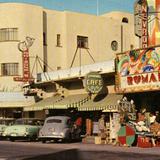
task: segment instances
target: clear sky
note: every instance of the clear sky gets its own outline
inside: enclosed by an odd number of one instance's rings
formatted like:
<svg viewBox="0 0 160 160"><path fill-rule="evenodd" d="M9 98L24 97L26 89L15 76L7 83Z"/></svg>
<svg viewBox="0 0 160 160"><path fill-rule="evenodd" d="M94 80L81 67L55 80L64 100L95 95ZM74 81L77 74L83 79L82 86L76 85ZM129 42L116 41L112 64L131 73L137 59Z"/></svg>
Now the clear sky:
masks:
<svg viewBox="0 0 160 160"><path fill-rule="evenodd" d="M99 14L102 14L111 11L124 11L133 13L133 7L135 0L0 0L0 2L18 2L29 3L39 5L49 9L59 10L63 11L63 10L79 12L83 13L96 14L97 14L97 10ZM98 11L97 8L97 1L98 3Z"/></svg>

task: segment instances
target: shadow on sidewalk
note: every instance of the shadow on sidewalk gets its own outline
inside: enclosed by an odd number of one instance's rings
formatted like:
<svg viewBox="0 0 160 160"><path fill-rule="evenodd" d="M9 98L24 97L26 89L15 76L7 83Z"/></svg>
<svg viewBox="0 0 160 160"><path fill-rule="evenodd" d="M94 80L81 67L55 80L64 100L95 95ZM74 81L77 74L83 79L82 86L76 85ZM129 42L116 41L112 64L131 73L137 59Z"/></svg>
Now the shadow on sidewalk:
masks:
<svg viewBox="0 0 160 160"><path fill-rule="evenodd" d="M79 151L76 149L69 149L71 150L67 150L59 152L48 154L41 155L28 158L24 158L23 160L83 160L81 159L80 158Z"/></svg>

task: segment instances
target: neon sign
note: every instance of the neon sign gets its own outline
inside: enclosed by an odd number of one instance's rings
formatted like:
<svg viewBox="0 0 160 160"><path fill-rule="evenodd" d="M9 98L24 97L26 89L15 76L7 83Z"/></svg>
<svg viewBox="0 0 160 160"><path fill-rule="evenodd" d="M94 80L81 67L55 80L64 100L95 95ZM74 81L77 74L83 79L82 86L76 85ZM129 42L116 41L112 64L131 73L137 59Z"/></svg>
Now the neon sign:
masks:
<svg viewBox="0 0 160 160"><path fill-rule="evenodd" d="M134 11L135 17L135 34L140 37L141 42L141 46L142 48L146 48L148 45L148 5L146 0L139 0L139 1L135 3Z"/></svg>
<svg viewBox="0 0 160 160"><path fill-rule="evenodd" d="M16 81L20 81L24 82L31 81L34 79L30 77L30 73L29 60L29 49L32 45L34 41L34 39L29 37L26 37L26 41L20 42L18 45L19 52L20 51L22 52L22 56L23 70L23 77L15 77L13 78L15 82Z"/></svg>

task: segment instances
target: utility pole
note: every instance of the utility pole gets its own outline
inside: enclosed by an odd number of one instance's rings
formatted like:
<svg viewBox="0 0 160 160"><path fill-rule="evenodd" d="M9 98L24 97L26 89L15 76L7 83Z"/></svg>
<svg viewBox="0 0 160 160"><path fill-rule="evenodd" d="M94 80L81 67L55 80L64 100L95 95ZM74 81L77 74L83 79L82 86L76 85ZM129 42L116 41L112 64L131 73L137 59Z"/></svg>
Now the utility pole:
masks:
<svg viewBox="0 0 160 160"><path fill-rule="evenodd" d="M99 0L97 0L97 5L96 3L97 9L97 16L99 16Z"/></svg>

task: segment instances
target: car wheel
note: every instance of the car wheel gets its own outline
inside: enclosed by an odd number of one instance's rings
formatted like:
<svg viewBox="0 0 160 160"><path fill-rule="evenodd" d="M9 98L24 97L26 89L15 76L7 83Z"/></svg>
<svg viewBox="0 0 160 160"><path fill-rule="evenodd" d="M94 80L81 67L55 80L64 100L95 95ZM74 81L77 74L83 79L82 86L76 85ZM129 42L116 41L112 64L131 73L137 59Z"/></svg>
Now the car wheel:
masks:
<svg viewBox="0 0 160 160"><path fill-rule="evenodd" d="M28 141L32 142L30 141L32 141L34 140L30 137L29 136Z"/></svg>
<svg viewBox="0 0 160 160"><path fill-rule="evenodd" d="M42 140L42 143L46 143L46 140Z"/></svg>
<svg viewBox="0 0 160 160"><path fill-rule="evenodd" d="M62 140L64 143L71 143L72 141L72 135L70 133L69 136Z"/></svg>
<svg viewBox="0 0 160 160"><path fill-rule="evenodd" d="M37 140L37 136L31 136L33 137L29 137L29 141L36 141Z"/></svg>
<svg viewBox="0 0 160 160"><path fill-rule="evenodd" d="M16 140L13 138L9 138L10 141L13 142Z"/></svg>
<svg viewBox="0 0 160 160"><path fill-rule="evenodd" d="M60 139L54 139L54 141L56 144L59 140Z"/></svg>

